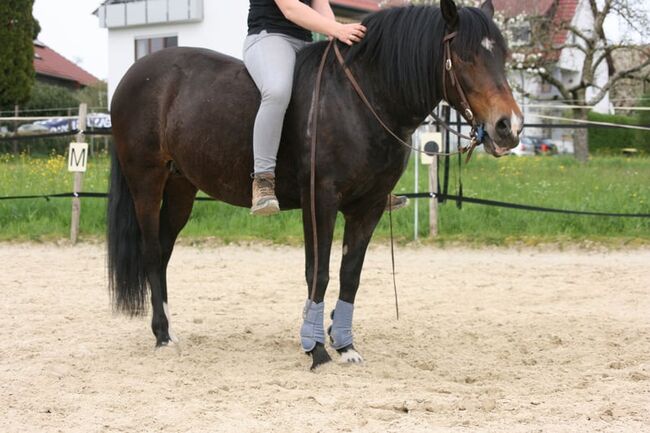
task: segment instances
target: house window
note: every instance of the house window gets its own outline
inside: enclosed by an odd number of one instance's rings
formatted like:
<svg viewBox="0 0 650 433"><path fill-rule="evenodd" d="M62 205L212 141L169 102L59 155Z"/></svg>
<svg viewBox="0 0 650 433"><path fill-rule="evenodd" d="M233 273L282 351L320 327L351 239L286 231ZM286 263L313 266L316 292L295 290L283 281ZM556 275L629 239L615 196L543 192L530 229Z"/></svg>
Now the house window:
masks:
<svg viewBox="0 0 650 433"><path fill-rule="evenodd" d="M509 29L511 34L510 46L522 46L529 45L531 41L531 31L530 24L527 22L512 24Z"/></svg>
<svg viewBox="0 0 650 433"><path fill-rule="evenodd" d="M178 46L178 36L171 36L169 37L165 37L143 38L135 39L135 60L138 60L147 55L166 48Z"/></svg>

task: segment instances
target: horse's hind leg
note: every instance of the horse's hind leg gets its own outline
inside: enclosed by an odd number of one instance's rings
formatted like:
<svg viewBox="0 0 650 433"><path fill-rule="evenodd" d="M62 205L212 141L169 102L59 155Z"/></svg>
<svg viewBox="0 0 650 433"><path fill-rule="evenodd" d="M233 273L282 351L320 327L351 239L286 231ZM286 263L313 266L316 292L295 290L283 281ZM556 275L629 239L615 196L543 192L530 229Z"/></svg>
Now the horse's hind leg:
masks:
<svg viewBox="0 0 650 433"><path fill-rule="evenodd" d="M353 343L352 323L355 297L359 286L360 276L368 245L374 230L382 215L384 203L382 199L374 206L366 206L361 210L345 214L346 219L343 244L343 254L340 272L340 292L336 307L332 314L332 326L328 328L331 344L341 356L342 362L358 363L364 360L356 350Z"/></svg>
<svg viewBox="0 0 650 433"><path fill-rule="evenodd" d="M151 292L152 316L152 330L156 338L156 347L165 346L171 341L168 330L168 321L164 310L163 299L162 270L162 254L159 236L161 207L163 192L169 173L168 169L162 164L156 167L149 167L146 173L127 173L127 179L136 180L130 183L134 201L136 214L142 237L142 261Z"/></svg>
<svg viewBox="0 0 650 433"><path fill-rule="evenodd" d="M172 341L177 341L176 337L171 330L170 315L168 306L167 283L166 272L176 239L178 235L187 222L191 213L197 189L185 178L181 175L177 174L172 174L167 181L164 191L162 207L160 211L160 222L159 239L161 250L161 285L163 308L167 321L167 331L169 336Z"/></svg>

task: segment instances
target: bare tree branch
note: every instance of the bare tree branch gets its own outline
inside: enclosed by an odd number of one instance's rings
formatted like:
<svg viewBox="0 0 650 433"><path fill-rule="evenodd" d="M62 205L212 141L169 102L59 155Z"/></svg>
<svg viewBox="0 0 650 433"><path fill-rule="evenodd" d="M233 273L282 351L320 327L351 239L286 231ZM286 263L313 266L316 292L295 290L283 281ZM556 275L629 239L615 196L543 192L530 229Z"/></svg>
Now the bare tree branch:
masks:
<svg viewBox="0 0 650 433"><path fill-rule="evenodd" d="M591 69L595 72L604 59L610 61L613 52L620 50L624 50L630 52L637 51L644 54L646 57L650 57L650 50L647 49L641 46L631 45L615 44L617 45L610 45L606 46L602 49L600 54L594 61ZM610 75L614 75L617 69L609 68Z"/></svg>
<svg viewBox="0 0 650 433"><path fill-rule="evenodd" d="M588 102L588 105L594 105L601 101L614 84L618 81L624 78L632 78L635 72L638 72L646 67L650 66L650 56L645 61L633 67L623 70L619 71L609 78L608 82L603 86L601 87L599 92Z"/></svg>
<svg viewBox="0 0 650 433"><path fill-rule="evenodd" d="M564 49L576 49L586 54L587 53L587 49L582 45L574 43L568 43L570 44L564 43L566 44L557 45L553 45L551 49L560 51Z"/></svg>
<svg viewBox="0 0 650 433"><path fill-rule="evenodd" d="M594 24L594 31L596 35L600 38L604 38L603 24L605 19L610 12L611 5L613 0L605 0L602 10L599 10L595 0L590 0L590 4L595 23Z"/></svg>
<svg viewBox="0 0 650 433"><path fill-rule="evenodd" d="M622 20L633 30L643 37L641 38L646 40L650 35L650 17L648 16L644 7L646 0L616 0L612 2L611 9L611 13L615 15Z"/></svg>
<svg viewBox="0 0 650 433"><path fill-rule="evenodd" d="M550 74L547 70L537 72L539 76L550 84L554 86L560 93L564 99L572 99L572 96L570 92L566 87L563 82L557 79Z"/></svg>
<svg viewBox="0 0 650 433"><path fill-rule="evenodd" d="M569 31L584 41L589 47L593 46L594 42L594 37L587 34L582 31L576 27L572 25L565 25L561 27Z"/></svg>
<svg viewBox="0 0 650 433"><path fill-rule="evenodd" d="M560 98L559 96L555 95L547 97L541 97L537 94L531 93L530 91L526 91L523 87L515 82L510 83L511 88L522 96L531 100L542 102L557 102Z"/></svg>

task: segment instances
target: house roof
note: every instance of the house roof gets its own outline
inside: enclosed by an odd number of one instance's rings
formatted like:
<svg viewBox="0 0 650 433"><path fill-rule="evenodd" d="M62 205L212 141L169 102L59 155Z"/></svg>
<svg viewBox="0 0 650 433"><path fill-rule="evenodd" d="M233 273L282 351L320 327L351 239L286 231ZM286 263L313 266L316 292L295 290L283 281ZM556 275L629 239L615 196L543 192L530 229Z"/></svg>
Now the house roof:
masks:
<svg viewBox="0 0 650 433"><path fill-rule="evenodd" d="M507 17L514 17L518 15L533 16L543 16L550 12L550 10L556 0L493 0L494 9L501 12Z"/></svg>
<svg viewBox="0 0 650 433"><path fill-rule="evenodd" d="M553 32L552 37L552 45L557 46L561 45L566 42L568 31L561 29L562 24L571 22L576 14L578 4L580 0L493 0L495 9L502 12L506 17L514 17L518 15L523 15L527 17L535 16L540 17L546 17L551 20Z"/></svg>
<svg viewBox="0 0 650 433"><path fill-rule="evenodd" d="M86 86L91 85L99 81L99 79L39 41L34 41L34 66L36 74L43 75L69 81L78 83L79 85Z"/></svg>
<svg viewBox="0 0 650 433"><path fill-rule="evenodd" d="M557 8L553 17L553 27L558 28L563 24L571 22L576 12L579 0L558 0ZM567 38L568 31L564 31L558 30L553 34L552 43L556 46L564 44Z"/></svg>

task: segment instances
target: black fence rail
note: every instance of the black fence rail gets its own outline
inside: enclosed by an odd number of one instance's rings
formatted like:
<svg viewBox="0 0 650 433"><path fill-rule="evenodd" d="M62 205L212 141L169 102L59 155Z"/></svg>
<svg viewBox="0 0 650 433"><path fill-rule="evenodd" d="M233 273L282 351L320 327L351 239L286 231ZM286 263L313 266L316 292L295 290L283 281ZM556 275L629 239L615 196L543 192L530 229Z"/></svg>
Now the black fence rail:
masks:
<svg viewBox="0 0 650 433"><path fill-rule="evenodd" d="M506 202L488 199L449 194L430 192L422 192L418 193L409 193L399 194L408 198L427 199L450 200L459 203L468 203L480 205L530 211L573 215L624 218L650 218L650 213L639 213L635 214L629 213L602 212L578 210L570 210ZM11 200L40 199L44 199L48 201L55 198L100 198L105 199L109 197L109 193L91 192L81 192L79 193L68 192L62 193L11 196L0 196L0 201ZM196 197L194 201L217 201L209 197Z"/></svg>

